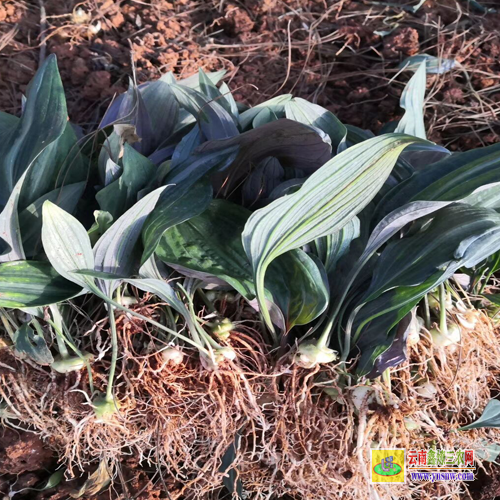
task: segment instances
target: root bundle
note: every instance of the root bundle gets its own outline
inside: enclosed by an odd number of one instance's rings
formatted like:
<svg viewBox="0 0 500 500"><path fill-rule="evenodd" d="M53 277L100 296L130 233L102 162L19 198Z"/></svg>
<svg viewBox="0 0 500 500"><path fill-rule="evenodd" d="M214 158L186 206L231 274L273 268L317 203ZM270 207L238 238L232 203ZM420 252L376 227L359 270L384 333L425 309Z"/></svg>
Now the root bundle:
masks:
<svg viewBox="0 0 500 500"><path fill-rule="evenodd" d="M6 424L36 431L53 448L67 468L66 477L72 480L104 460L115 473L114 484L127 499L127 486L120 484L120 465L131 461L148 471L157 471L171 498L214 499L228 480L236 488L238 481L251 498L278 498L285 495L299 499L462 498L467 492L467 483L445 483L386 485L370 485L370 449L484 448L484 443L500 442L500 431L493 429L480 429L462 432L457 428L476 419L498 387L497 376L500 369L500 349L497 336L486 319L480 321L475 331L467 334L454 352L449 349L436 353L425 339L410 349L408 362L391 373L392 382L377 380L370 386L375 397L355 405L352 387L340 387L337 367L329 366L308 370L294 366L288 357L275 362L258 331L243 325L231 334L231 345L239 354L236 362L228 362L215 372L204 369L195 353L187 349L184 363L177 365L167 364L158 352L151 352L140 324L123 315L118 318L121 352L120 367L116 387L121 409L110 421L97 420L89 399L90 392L89 379L85 371L54 376L43 368L15 359L7 349L2 350L2 364L16 370L1 369L0 395L7 404L12 418ZM106 356L98 357L92 366L93 383L98 390L105 382ZM434 398L423 398L416 389L423 377L432 382L438 390ZM489 463L479 461L480 467L488 469Z"/></svg>

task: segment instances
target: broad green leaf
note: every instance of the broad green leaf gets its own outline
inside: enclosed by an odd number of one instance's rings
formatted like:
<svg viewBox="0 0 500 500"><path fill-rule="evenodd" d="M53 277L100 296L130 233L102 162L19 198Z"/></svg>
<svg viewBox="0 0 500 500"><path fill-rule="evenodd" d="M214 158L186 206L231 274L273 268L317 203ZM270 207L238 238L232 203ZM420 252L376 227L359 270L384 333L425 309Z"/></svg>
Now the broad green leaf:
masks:
<svg viewBox="0 0 500 500"><path fill-rule="evenodd" d="M212 198L212 190L210 185L205 181L200 181L193 185L169 185L161 197L155 209L149 216L145 222L142 234L142 238L144 249L141 260L142 265L151 257L157 246L162 236L166 230L191 218L203 212L209 205Z"/></svg>
<svg viewBox="0 0 500 500"><path fill-rule="evenodd" d="M68 299L78 294L81 289L60 276L49 263L43 262L16 261L0 264L0 307L13 308L38 307L60 302Z"/></svg>
<svg viewBox="0 0 500 500"><path fill-rule="evenodd" d="M173 134L179 115L179 105L172 90L168 84L160 80L150 83L141 90L142 99L147 110L151 123L155 147L157 147Z"/></svg>
<svg viewBox="0 0 500 500"><path fill-rule="evenodd" d="M436 212L432 221L415 234L389 243L381 253L374 270L370 286L352 314L350 324L354 321L353 332L353 339L362 353L359 370L370 371L374 362L392 343L395 333L390 333L421 299L425 294L450 277L461 267L470 267L500 248L500 214L491 210L473 207L463 204L452 204ZM349 333L352 327L348 325L345 330Z"/></svg>
<svg viewBox="0 0 500 500"><path fill-rule="evenodd" d="M195 73L189 77L182 79L177 81L177 84L199 91L202 89L200 87L199 74ZM227 71L225 70L217 70L219 71L205 73L208 79L216 86L225 75ZM164 80L169 82L167 83L175 83L175 78L173 81L169 79ZM162 80L163 79L166 75L162 76Z"/></svg>
<svg viewBox="0 0 500 500"><path fill-rule="evenodd" d="M462 427L458 430L468 430L480 428L500 428L500 400L496 399L491 399L488 403L479 419L472 423Z"/></svg>
<svg viewBox="0 0 500 500"><path fill-rule="evenodd" d="M297 168L308 174L316 171L331 158L331 146L325 142L315 129L294 121L286 119L281 119L244 133L231 139L205 142L197 149L197 153L201 155L214 153L237 148L238 155L227 170L214 177L214 186L221 186L223 195L228 195L239 186L248 173L252 166L269 157L275 157L279 159L282 166L286 168Z"/></svg>
<svg viewBox="0 0 500 500"><path fill-rule="evenodd" d="M258 128L275 121L279 120L280 118L284 118L285 114L278 116L272 108L264 107L259 112L255 117L252 122L252 128L254 129Z"/></svg>
<svg viewBox="0 0 500 500"><path fill-rule="evenodd" d="M268 206L253 213L247 223L242 237L245 251L252 265L257 297L267 325L272 328L268 314L264 307L264 280L266 271L270 263L279 255L339 230L367 205L377 193L389 175L400 153L405 147L416 139L408 136L400 135L386 135L369 140L350 148L339 154L310 176L297 192L273 202Z"/></svg>
<svg viewBox="0 0 500 500"><path fill-rule="evenodd" d="M20 118L5 112L0 111L0 141L7 144L10 136L16 128L19 122Z"/></svg>
<svg viewBox="0 0 500 500"><path fill-rule="evenodd" d="M193 127L189 133L185 135L176 147L173 153L172 157L171 168L173 169L185 162L201 143L202 141L202 135L199 127Z"/></svg>
<svg viewBox="0 0 500 500"><path fill-rule="evenodd" d="M277 158L269 157L260 162L256 169L250 173L243 186L242 193L243 201L245 206L251 206L260 199L268 197L274 189L282 183L285 179L285 171Z"/></svg>
<svg viewBox="0 0 500 500"><path fill-rule="evenodd" d="M208 140L227 139L238 135L239 133L232 116L216 101L210 100L200 93L190 88L175 84L171 86L180 106L187 110L197 121L203 133Z"/></svg>
<svg viewBox="0 0 500 500"><path fill-rule="evenodd" d="M214 200L204 213L166 231L156 250L158 257L166 263L215 276L225 281L249 300L255 297L251 266L246 257L241 240L241 234L250 214L248 210L224 200ZM284 314L287 330L298 324L306 324L320 315L326 307L329 297L328 288L322 265L300 250L296 250L280 257L272 264L266 277L265 287Z"/></svg>
<svg viewBox="0 0 500 500"><path fill-rule="evenodd" d="M19 223L18 209L19 199L22 187L28 171L25 171L21 177L17 182L9 197L5 206L0 214L0 236L10 249L8 253L0 254L0 263L25 259L24 249L22 243L21 231Z"/></svg>
<svg viewBox="0 0 500 500"><path fill-rule="evenodd" d="M68 121L63 133L43 150L33 163L30 168L22 188L19 204L21 211L48 193L65 186L86 181L88 172L78 142L73 126Z"/></svg>
<svg viewBox="0 0 500 500"><path fill-rule="evenodd" d="M216 102L220 105L232 116L231 106L228 101L228 100L224 98L221 92L212 82L204 72L201 67L199 70L199 79L201 92L210 100Z"/></svg>
<svg viewBox="0 0 500 500"><path fill-rule="evenodd" d="M93 281L88 278L74 274L73 271L89 269L94 269L94 257L88 234L82 224L74 217L50 201L46 201L43 205L42 214L43 218L42 229L42 244L48 259L54 268L60 275L86 289L88 283Z"/></svg>
<svg viewBox="0 0 500 500"><path fill-rule="evenodd" d="M239 117L240 125L243 130L246 130L256 117L264 108L268 108L278 115L283 115L285 111L285 104L294 97L290 94L283 94L285 95L278 96L271 99L255 106L243 112Z"/></svg>
<svg viewBox="0 0 500 500"><path fill-rule="evenodd" d="M286 253L277 258L270 266L265 283L266 288L270 291L274 301L282 311L285 321L285 327L287 332L296 325L306 325L318 317L325 311L328 305L330 296L327 275L321 262L317 258L297 249Z"/></svg>
<svg viewBox="0 0 500 500"><path fill-rule="evenodd" d="M327 235L314 241L314 245L317 256L323 264L330 279L334 279L334 273L338 260L347 253L353 240L359 237L360 231L360 223L359 218L354 217L340 230L332 234Z"/></svg>
<svg viewBox="0 0 500 500"><path fill-rule="evenodd" d="M86 182L80 182L63 186L47 193L23 210L19 215L19 222L21 229L22 243L26 257L32 257L38 253L41 249L42 207L44 202L48 200L54 203L67 212L72 213L75 209L85 188Z"/></svg>
<svg viewBox="0 0 500 500"><path fill-rule="evenodd" d="M123 171L120 177L109 184L103 189L96 194L96 198L102 211L109 212L114 219L118 219L125 211L132 207L137 200L139 191L145 187L154 177L156 169L154 165L145 157L132 148L129 144L124 143L123 167Z"/></svg>
<svg viewBox="0 0 500 500"><path fill-rule="evenodd" d="M400 104L405 111L404 115L399 122L395 130L396 133L402 133L415 136L426 140L426 135L424 121L424 104L426 85L426 63L422 62L419 67L406 86L402 94Z"/></svg>
<svg viewBox="0 0 500 500"><path fill-rule="evenodd" d="M426 70L428 74L442 74L447 72L454 68L458 64L456 60L452 59L445 59L426 54L416 54L418 55L411 56L406 59L399 65L399 69L403 69L407 70L416 71L424 61L426 64Z"/></svg>
<svg viewBox="0 0 500 500"><path fill-rule="evenodd" d="M41 365L50 365L54 360L52 355L43 337L35 332L26 322L14 333L14 341L15 351L22 356L26 356Z"/></svg>
<svg viewBox="0 0 500 500"><path fill-rule="evenodd" d="M63 89L57 66L55 55L50 55L36 74L28 88L26 105L21 119L7 141L0 144L0 207L4 206L16 183L28 167L44 149L64 132L67 121L67 112Z"/></svg>
<svg viewBox="0 0 500 500"><path fill-rule="evenodd" d="M220 86L220 91L223 97L228 104L228 110L235 118L239 118L239 113L238 106L228 86L225 82L222 82Z"/></svg>
<svg viewBox="0 0 500 500"><path fill-rule="evenodd" d="M96 271L126 276L130 276L133 270L135 262L139 260L136 250L137 243L140 238L142 229L147 217L151 213L158 201L161 195L168 187L163 186L148 194L134 205L126 212L103 234L94 247L94 259L95 265L89 266L86 269L95 269ZM112 283L104 283L103 286L108 293L113 289Z"/></svg>
<svg viewBox="0 0 500 500"><path fill-rule="evenodd" d="M233 147L222 151L216 151L212 153L188 156L185 160L177 164L166 177L165 183L172 186L161 197L156 208L145 223L143 234L144 252L141 261L142 265L152 254L165 230L202 212L207 208L212 198L212 188L206 177L215 171L223 170L235 160L237 148Z"/></svg>
<svg viewBox="0 0 500 500"><path fill-rule="evenodd" d="M251 299L255 294L252 282L252 272L251 267L244 253L241 241L241 234L250 212L244 208L224 200L214 200L206 211L195 217L166 231L156 249L156 255L167 264L175 264L190 269L216 276L227 282L246 297Z"/></svg>
<svg viewBox="0 0 500 500"><path fill-rule="evenodd" d="M285 104L285 109L286 117L304 124L318 128L327 134L330 138L333 151L337 151L338 147L344 142L347 135L347 128L336 118L334 114L318 105L309 102L301 98L294 98Z"/></svg>
<svg viewBox="0 0 500 500"><path fill-rule="evenodd" d="M480 187L498 182L500 175L500 143L484 148L480 148L463 153L455 153L415 173L411 178L392 189L379 203L374 216L376 220L381 219L386 214L410 201L421 200L435 200L448 201L464 199Z"/></svg>

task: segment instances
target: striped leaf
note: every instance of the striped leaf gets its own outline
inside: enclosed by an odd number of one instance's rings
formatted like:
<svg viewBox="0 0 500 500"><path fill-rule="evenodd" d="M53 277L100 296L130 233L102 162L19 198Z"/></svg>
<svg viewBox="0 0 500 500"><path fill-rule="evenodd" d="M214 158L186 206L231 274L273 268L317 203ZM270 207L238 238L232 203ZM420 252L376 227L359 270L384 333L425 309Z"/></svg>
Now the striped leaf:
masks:
<svg viewBox="0 0 500 500"><path fill-rule="evenodd" d="M396 133L403 133L426 139L426 135L424 121L424 104L426 85L426 64L424 60L421 64L406 86L402 94L400 104L402 108L406 111L404 115L398 124L395 130Z"/></svg>
<svg viewBox="0 0 500 500"><path fill-rule="evenodd" d="M85 288L94 280L82 275L77 275L73 271L94 269L94 258L88 234L83 225L74 217L50 201L45 201L42 211L42 244L48 259L56 271L66 279Z"/></svg>
<svg viewBox="0 0 500 500"><path fill-rule="evenodd" d="M49 263L43 262L16 261L0 264L0 307L13 308L19 308L43 306L63 301L77 295L81 289L59 275Z"/></svg>
<svg viewBox="0 0 500 500"><path fill-rule="evenodd" d="M408 145L418 139L403 135L389 134L368 140L350 148L339 154L310 176L297 192L279 199L264 208L253 213L246 225L242 236L244 249L252 265L257 297L266 323L271 330L272 326L264 300L264 279L269 264L278 256L290 250L298 248L316 239L338 231L368 204L379 190L389 175L401 151Z"/></svg>

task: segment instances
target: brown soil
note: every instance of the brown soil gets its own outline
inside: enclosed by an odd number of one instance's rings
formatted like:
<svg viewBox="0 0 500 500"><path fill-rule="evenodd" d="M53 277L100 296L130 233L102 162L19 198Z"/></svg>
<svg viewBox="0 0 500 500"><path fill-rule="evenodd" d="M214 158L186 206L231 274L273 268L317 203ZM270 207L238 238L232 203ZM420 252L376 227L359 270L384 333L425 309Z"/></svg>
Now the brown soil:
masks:
<svg viewBox="0 0 500 500"><path fill-rule="evenodd" d="M335 112L346 123L378 131L384 123L400 116L399 97L408 74L397 75L397 66L405 57L423 52L457 60L463 66L445 74L428 77L427 123L431 138L455 149L467 149L499 141L500 73L500 13L482 13L470 7L466 0L429 0L414 14L408 6L417 2L391 2L395 7L375 2L352 0L182 0L174 1L158 0L143 2L136 0L43 0L47 16L44 26L40 27L40 9L37 1L3 0L0 9L0 110L19 112L20 97L39 63L41 42L45 40L48 52L56 52L67 93L71 119L81 124L95 124L114 93L125 90L131 71L132 50L138 82L150 80L169 70L187 77L201 66L206 70L228 68L228 79L238 98L252 105L279 93L290 92L318 102ZM484 7L498 5L497 1L481 1Z"/></svg>

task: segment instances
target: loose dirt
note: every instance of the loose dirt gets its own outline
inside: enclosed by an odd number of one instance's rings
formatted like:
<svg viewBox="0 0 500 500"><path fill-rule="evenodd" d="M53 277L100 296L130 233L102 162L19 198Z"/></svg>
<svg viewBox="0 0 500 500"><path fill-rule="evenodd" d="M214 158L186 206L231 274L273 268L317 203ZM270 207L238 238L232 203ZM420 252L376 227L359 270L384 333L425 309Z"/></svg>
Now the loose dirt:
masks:
<svg viewBox="0 0 500 500"><path fill-rule="evenodd" d="M83 125L95 125L114 94L125 90L132 72L131 53L138 82L157 78L162 72L173 71L180 76L189 76L201 66L206 70L228 69L227 78L238 99L252 105L279 93L290 92L317 102L331 110L347 123L377 131L386 123L400 116L399 98L409 73L398 74L398 64L407 57L421 52L455 60L461 64L447 74L429 76L426 121L432 139L455 149L465 149L499 142L500 76L500 12L482 12L464 0L429 0L416 12L411 11L415 2L381 2L346 0L251 0L239 1L213 0L143 1L135 0L65 0L19 1L5 0L0 7L0 109L18 114L21 96L39 64L41 45L46 44L48 52L56 53L67 93L71 120ZM40 3L45 7L46 21L41 23ZM481 1L482 7L498 6L498 2Z"/></svg>

